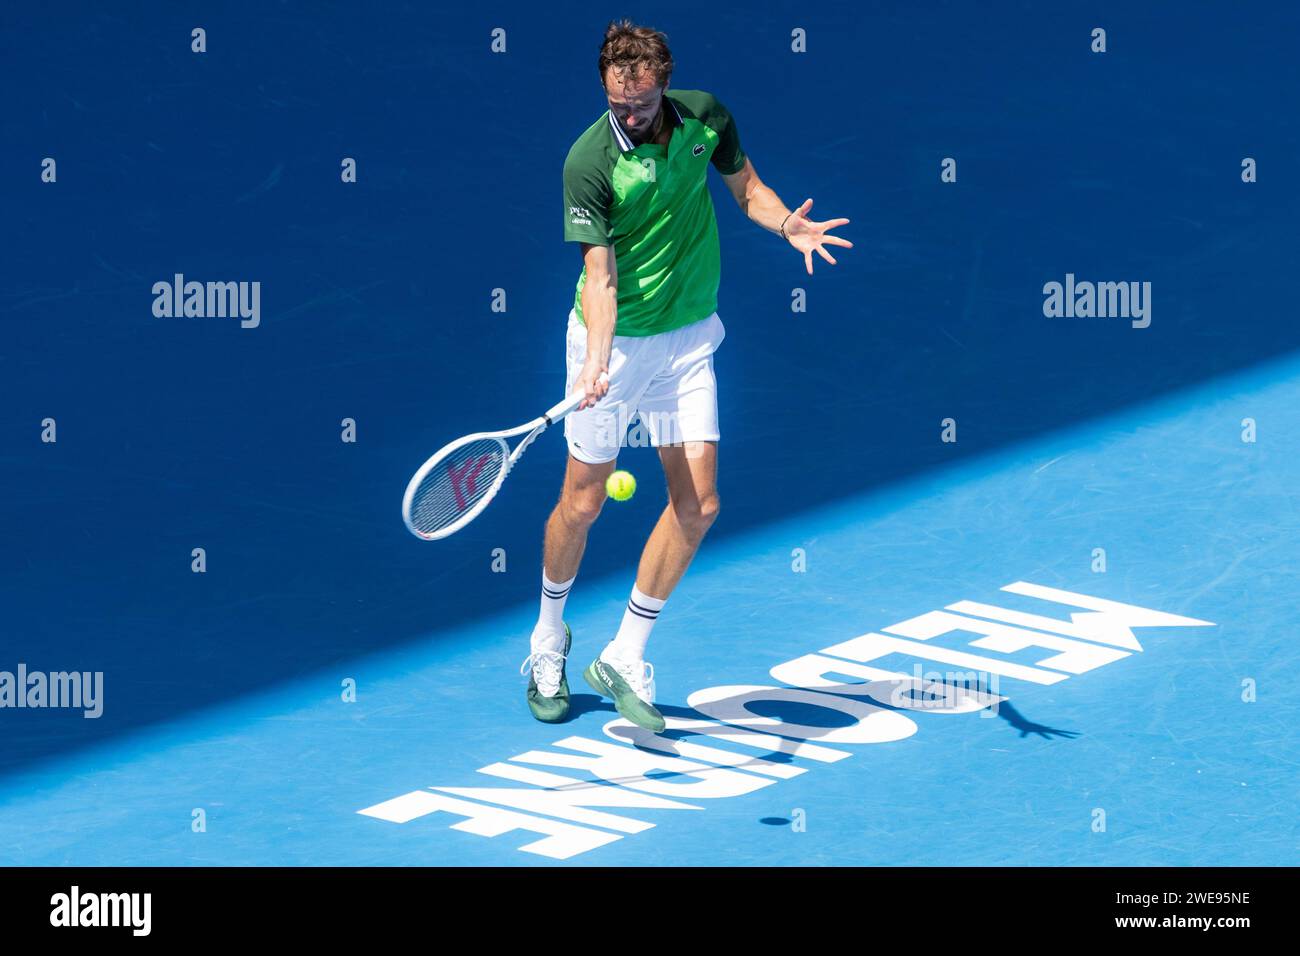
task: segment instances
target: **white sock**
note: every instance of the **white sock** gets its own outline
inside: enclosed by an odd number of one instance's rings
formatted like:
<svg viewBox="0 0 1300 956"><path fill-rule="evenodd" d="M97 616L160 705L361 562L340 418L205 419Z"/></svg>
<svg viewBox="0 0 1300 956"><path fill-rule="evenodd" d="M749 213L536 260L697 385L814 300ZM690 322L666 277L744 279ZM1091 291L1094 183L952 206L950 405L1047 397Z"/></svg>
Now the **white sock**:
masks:
<svg viewBox="0 0 1300 956"><path fill-rule="evenodd" d="M634 585L622 623L615 637L602 653L602 657L609 655L625 660L638 661L643 660L646 645L655 622L666 601L648 596L642 592Z"/></svg>
<svg viewBox="0 0 1300 956"><path fill-rule="evenodd" d="M532 647L533 651L546 650L561 651L564 645L565 635L563 619L563 612L569 591L577 575L562 583L552 582L543 571L541 603L539 618L532 637Z"/></svg>

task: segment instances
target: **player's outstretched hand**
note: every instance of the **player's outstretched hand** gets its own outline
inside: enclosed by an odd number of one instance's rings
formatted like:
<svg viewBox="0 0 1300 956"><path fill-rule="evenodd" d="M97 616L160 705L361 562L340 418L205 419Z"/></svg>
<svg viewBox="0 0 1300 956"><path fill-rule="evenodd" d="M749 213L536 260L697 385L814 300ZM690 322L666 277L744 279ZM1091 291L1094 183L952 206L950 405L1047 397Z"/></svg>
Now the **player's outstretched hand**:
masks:
<svg viewBox="0 0 1300 956"><path fill-rule="evenodd" d="M829 244L852 249L852 243L839 237L827 234L829 230L851 222L846 217L820 222L812 221L805 217L813 204L813 199L809 198L789 216L785 223L784 232L790 244L804 254L806 268L809 275L813 274L812 255L814 250L831 264L836 264L836 260L825 250L824 245Z"/></svg>

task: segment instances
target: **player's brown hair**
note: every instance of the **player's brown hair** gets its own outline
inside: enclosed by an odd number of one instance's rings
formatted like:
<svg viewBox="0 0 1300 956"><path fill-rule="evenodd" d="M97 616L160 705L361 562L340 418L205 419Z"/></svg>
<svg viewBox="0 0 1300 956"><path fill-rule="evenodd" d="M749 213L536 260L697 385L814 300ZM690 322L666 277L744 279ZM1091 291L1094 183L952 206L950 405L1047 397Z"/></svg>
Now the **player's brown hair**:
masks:
<svg viewBox="0 0 1300 956"><path fill-rule="evenodd" d="M657 85L665 85L675 67L665 34L652 28L637 25L627 19L608 23L598 62L599 75L603 87L609 67L614 67L623 82L636 81L644 71L651 71Z"/></svg>

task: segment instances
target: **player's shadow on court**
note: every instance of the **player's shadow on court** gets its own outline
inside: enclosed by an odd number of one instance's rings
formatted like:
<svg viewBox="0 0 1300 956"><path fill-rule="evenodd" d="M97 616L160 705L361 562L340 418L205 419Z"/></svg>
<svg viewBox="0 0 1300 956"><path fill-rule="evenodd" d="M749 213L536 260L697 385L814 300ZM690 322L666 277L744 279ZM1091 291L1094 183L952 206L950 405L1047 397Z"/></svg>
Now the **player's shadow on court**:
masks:
<svg viewBox="0 0 1300 956"><path fill-rule="evenodd" d="M1015 729L1020 731L1020 738L1035 734L1045 739L1051 739L1055 737L1067 739L1073 739L1081 735L1081 732L1067 730L1055 728L1029 720L1006 700L997 705L997 716L1005 720Z"/></svg>
<svg viewBox="0 0 1300 956"><path fill-rule="evenodd" d="M778 729L760 724L745 728L753 732L781 737L794 743L805 742L814 743L838 729L854 725L855 719L841 712L799 703L782 702L753 713L798 724L803 728L799 737L782 735ZM1058 738L1070 740L1080 736L1080 732L1053 727L1030 720L1006 700L987 708L961 715L945 715L943 719L949 720L964 717L971 719L991 719L986 715L991 714L1005 721L1024 738L1033 734L1048 740ZM616 720L619 716L613 704L595 695L578 695L585 698L581 706L576 706L577 697L571 698L571 719L586 713L605 711ZM694 737L706 745L718 742L718 738L702 730L671 727L658 736L661 742L691 741ZM657 707L665 718L675 718L685 721L706 721L711 719L689 707L658 703ZM786 752L771 750L764 753L751 753L756 758L768 762L789 763L795 755ZM891 705L871 699L871 704L882 709L919 717L925 712ZM635 744L636 733L626 728L614 728L615 733L627 737L629 743ZM831 746L853 747L861 745L832 743Z"/></svg>

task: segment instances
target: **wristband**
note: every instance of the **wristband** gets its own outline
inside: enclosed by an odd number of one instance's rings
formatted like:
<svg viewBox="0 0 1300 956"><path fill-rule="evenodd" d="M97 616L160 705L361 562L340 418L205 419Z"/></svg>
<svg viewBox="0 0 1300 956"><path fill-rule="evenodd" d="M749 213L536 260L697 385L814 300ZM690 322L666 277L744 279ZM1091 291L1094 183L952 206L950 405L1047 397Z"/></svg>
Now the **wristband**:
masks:
<svg viewBox="0 0 1300 956"><path fill-rule="evenodd" d="M783 238L788 238L785 233L784 228L786 222L793 213L794 212L789 212L783 221L780 228L780 232Z"/></svg>

